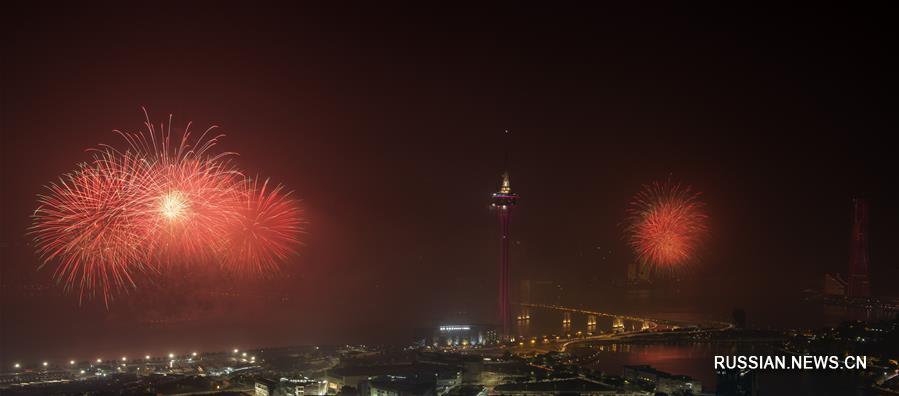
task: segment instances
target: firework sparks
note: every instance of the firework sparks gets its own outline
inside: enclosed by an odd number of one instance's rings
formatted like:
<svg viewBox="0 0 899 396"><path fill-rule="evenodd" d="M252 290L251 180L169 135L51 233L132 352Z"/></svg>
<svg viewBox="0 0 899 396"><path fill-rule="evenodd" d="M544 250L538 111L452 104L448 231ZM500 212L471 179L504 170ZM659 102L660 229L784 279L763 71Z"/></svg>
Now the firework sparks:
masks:
<svg viewBox="0 0 899 396"><path fill-rule="evenodd" d="M244 181L241 188L242 205L238 210L238 220L231 224L232 228L229 233L230 239L227 245L226 267L239 273L270 272L277 269L279 263L294 253L299 241L299 235L302 231L302 212L297 201L291 198L281 185L271 188L267 179L259 186L258 179Z"/></svg>
<svg viewBox="0 0 899 396"><path fill-rule="evenodd" d="M188 205L186 199L180 191L171 191L160 198L159 209L160 215L164 218L170 221L177 221L185 217L188 210Z"/></svg>
<svg viewBox="0 0 899 396"><path fill-rule="evenodd" d="M699 199L700 194L691 192L690 187L683 187L679 184L674 184L669 181L665 183L658 182L645 186L641 192L637 194L628 211L629 219L627 231L630 244L635 251L639 261L656 269L671 269L680 267L693 259L700 243L707 230L707 216L704 209L704 205Z"/></svg>
<svg viewBox="0 0 899 396"><path fill-rule="evenodd" d="M147 235L146 230L140 225L143 202L142 187L150 177L147 168L131 155L120 156L109 150L97 153L93 164L82 164L79 169L60 178L59 182L48 185L49 193L38 197L40 205L33 215L34 223L32 229L38 254L44 258L42 265L57 261L54 277L65 285L66 290L79 289L79 300L88 292L99 290L106 300L112 290L119 290L134 284L131 274L136 270L143 270L147 264L144 251L141 246Z"/></svg>
<svg viewBox="0 0 899 396"><path fill-rule="evenodd" d="M281 187L269 188L267 181L260 186L244 177L232 164L233 153L212 154L211 150L221 136L205 138L215 127L210 128L194 141L190 139L189 122L177 145L172 143L171 122L156 129L147 116L146 132L119 133L128 144L124 151L105 145L92 150L95 159L47 186L48 192L38 196L39 206L34 213L30 232L34 237L36 252L43 258L41 266L54 265L53 277L68 291L78 289L79 299L101 294L107 306L113 294L135 287L135 277L141 274L172 269L161 264L211 265L214 260L247 275L275 270L295 252L302 222L299 206Z"/></svg>

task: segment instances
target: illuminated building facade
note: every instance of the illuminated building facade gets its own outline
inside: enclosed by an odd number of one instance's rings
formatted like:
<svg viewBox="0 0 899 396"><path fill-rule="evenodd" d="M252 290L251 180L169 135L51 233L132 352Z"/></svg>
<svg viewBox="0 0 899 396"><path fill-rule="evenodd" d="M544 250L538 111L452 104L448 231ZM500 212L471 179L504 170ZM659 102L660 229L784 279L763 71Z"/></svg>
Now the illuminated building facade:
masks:
<svg viewBox="0 0 899 396"><path fill-rule="evenodd" d="M511 327L510 286L510 253L509 249L510 241L510 222L512 209L517 203L518 195L511 192L510 180L508 172L504 172L502 176L502 182L499 192L492 194L492 206L496 211L500 227L500 254L498 300L498 305L499 325L503 335L510 335Z"/></svg>
<svg viewBox="0 0 899 396"><path fill-rule="evenodd" d="M437 347L453 347L476 346L494 343L497 341L497 337L496 330L489 326L477 325L440 325L428 340L428 344Z"/></svg>
<svg viewBox="0 0 899 396"><path fill-rule="evenodd" d="M299 385L295 385L295 396L319 396L326 395L328 391L328 385L327 381L319 380L306 380L304 381L299 381Z"/></svg>
<svg viewBox="0 0 899 396"><path fill-rule="evenodd" d="M272 396L274 395L278 385L278 382L270 379L264 378L257 378L255 383L254 390L254 396Z"/></svg>

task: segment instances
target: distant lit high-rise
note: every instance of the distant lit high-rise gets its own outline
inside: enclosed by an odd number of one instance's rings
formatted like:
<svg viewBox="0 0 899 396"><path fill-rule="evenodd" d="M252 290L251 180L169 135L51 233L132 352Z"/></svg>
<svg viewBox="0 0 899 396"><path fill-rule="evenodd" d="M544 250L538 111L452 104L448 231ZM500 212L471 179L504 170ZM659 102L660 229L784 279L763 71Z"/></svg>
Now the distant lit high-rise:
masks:
<svg viewBox="0 0 899 396"><path fill-rule="evenodd" d="M850 263L847 282L848 283L847 294L851 297L868 297L870 294L868 273L869 267L868 244L868 204L866 200L858 198L852 199L852 222L850 242Z"/></svg>
<svg viewBox="0 0 899 396"><path fill-rule="evenodd" d="M500 226L500 257L498 298L499 312L499 323L502 328L502 335L510 335L511 327L510 286L510 254L509 250L510 234L510 221L512 209L517 203L518 195L511 192L510 179L507 171L502 174L502 181L499 192L492 194L492 206L496 211Z"/></svg>

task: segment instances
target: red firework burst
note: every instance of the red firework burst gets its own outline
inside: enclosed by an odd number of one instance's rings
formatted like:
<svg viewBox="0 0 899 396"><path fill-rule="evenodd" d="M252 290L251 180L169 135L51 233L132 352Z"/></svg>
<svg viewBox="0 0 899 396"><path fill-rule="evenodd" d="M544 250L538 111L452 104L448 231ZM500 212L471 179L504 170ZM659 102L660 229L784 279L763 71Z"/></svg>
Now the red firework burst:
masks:
<svg viewBox="0 0 899 396"><path fill-rule="evenodd" d="M279 262L286 260L295 250L299 242L299 236L302 231L302 210L296 200L290 198L290 192L285 192L282 185L271 188L267 179L260 186L257 179L247 179L241 186L241 207L237 210L238 216L237 220L231 224L224 262L227 268L240 274L266 272L277 270Z"/></svg>
<svg viewBox="0 0 899 396"><path fill-rule="evenodd" d="M112 151L98 151L94 163L81 165L80 169L61 177L58 183L50 183L47 187L50 193L38 196L39 205L33 215L34 222L31 229L38 254L43 258L42 266L52 262L58 262L53 276L69 290L76 287L79 291L79 302L88 291L91 298L98 289L107 303L111 291L133 286L132 271L147 269L145 244L149 231L141 225L144 211L144 186L152 178L148 168L139 158L129 155L120 155Z"/></svg>
<svg viewBox="0 0 899 396"><path fill-rule="evenodd" d="M635 197L628 210L629 218L628 230L629 241L640 262L658 268L671 269L683 266L693 259L701 241L707 230L707 216L704 209L704 205L699 199L700 194L692 192L690 187L683 187L679 184L674 184L669 181L665 183L656 182L646 186Z"/></svg>
<svg viewBox="0 0 899 396"><path fill-rule="evenodd" d="M54 277L69 290L78 288L80 297L100 292L107 304L112 293L135 286L135 276L148 270L171 270L169 264L208 265L214 262L223 262L246 274L272 270L287 259L298 243L302 212L281 186L269 190L267 182L258 189L255 182L246 179L232 164L233 153L213 154L212 149L222 135L206 138L215 127L209 128L197 140L190 140L189 124L178 142L172 143L171 118L157 130L147 117L146 132L130 133L117 132L127 141L127 147L121 151L106 145L94 150L94 161L48 185L49 194L41 195L30 232L34 235L36 250L43 259L42 266L55 262Z"/></svg>

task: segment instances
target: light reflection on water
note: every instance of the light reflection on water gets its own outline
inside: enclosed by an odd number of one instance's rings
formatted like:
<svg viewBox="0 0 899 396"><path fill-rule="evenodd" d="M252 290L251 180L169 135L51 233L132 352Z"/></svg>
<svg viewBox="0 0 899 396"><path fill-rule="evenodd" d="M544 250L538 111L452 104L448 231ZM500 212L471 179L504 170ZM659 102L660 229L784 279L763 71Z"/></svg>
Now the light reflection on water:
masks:
<svg viewBox="0 0 899 396"><path fill-rule="evenodd" d="M645 343L635 344L613 343L592 346L598 353L587 367L612 375L621 375L623 365L648 365L671 374L688 375L701 381L706 392L714 390L717 381L713 365L715 355L769 355L774 353L770 344L696 342L692 343ZM838 306L802 302L797 304L794 314L783 317L759 314L754 324L756 328L778 329L797 328L818 328L834 326L846 320L880 320L889 318L891 313ZM859 394L860 378L852 373L806 372L767 372L760 375L759 386L776 392L788 389L803 394ZM569 334L574 335L579 331L586 333L612 332L612 318L599 316L595 318L595 325L588 326L588 316L576 313L570 314L570 323L563 323L563 312L543 309L532 309L529 320L518 321L517 336L527 338L560 335L564 337ZM640 316L661 319L693 322L713 319L720 320L725 319L682 310L672 310L664 312L643 312ZM625 327L630 330L641 325L636 322L625 322Z"/></svg>
<svg viewBox="0 0 899 396"><path fill-rule="evenodd" d="M712 392L718 383L713 366L713 356L718 355L769 355L777 353L767 345L698 342L694 343L664 344L614 344L594 345L591 349L599 352L587 367L612 375L620 375L622 367L626 365L649 365L659 370L678 375L687 375L701 381L704 392ZM759 374L758 386L760 394L851 395L865 394L859 387L863 381L855 372L822 370L820 371L766 371Z"/></svg>
<svg viewBox="0 0 899 396"><path fill-rule="evenodd" d="M704 387L715 387L715 374L712 364L714 355L728 353L721 348L715 347L708 343L696 343L694 344L613 344L597 345L593 349L600 350L591 368L612 375L621 375L622 367L626 365L649 365L659 370L678 375L688 375L701 381Z"/></svg>

